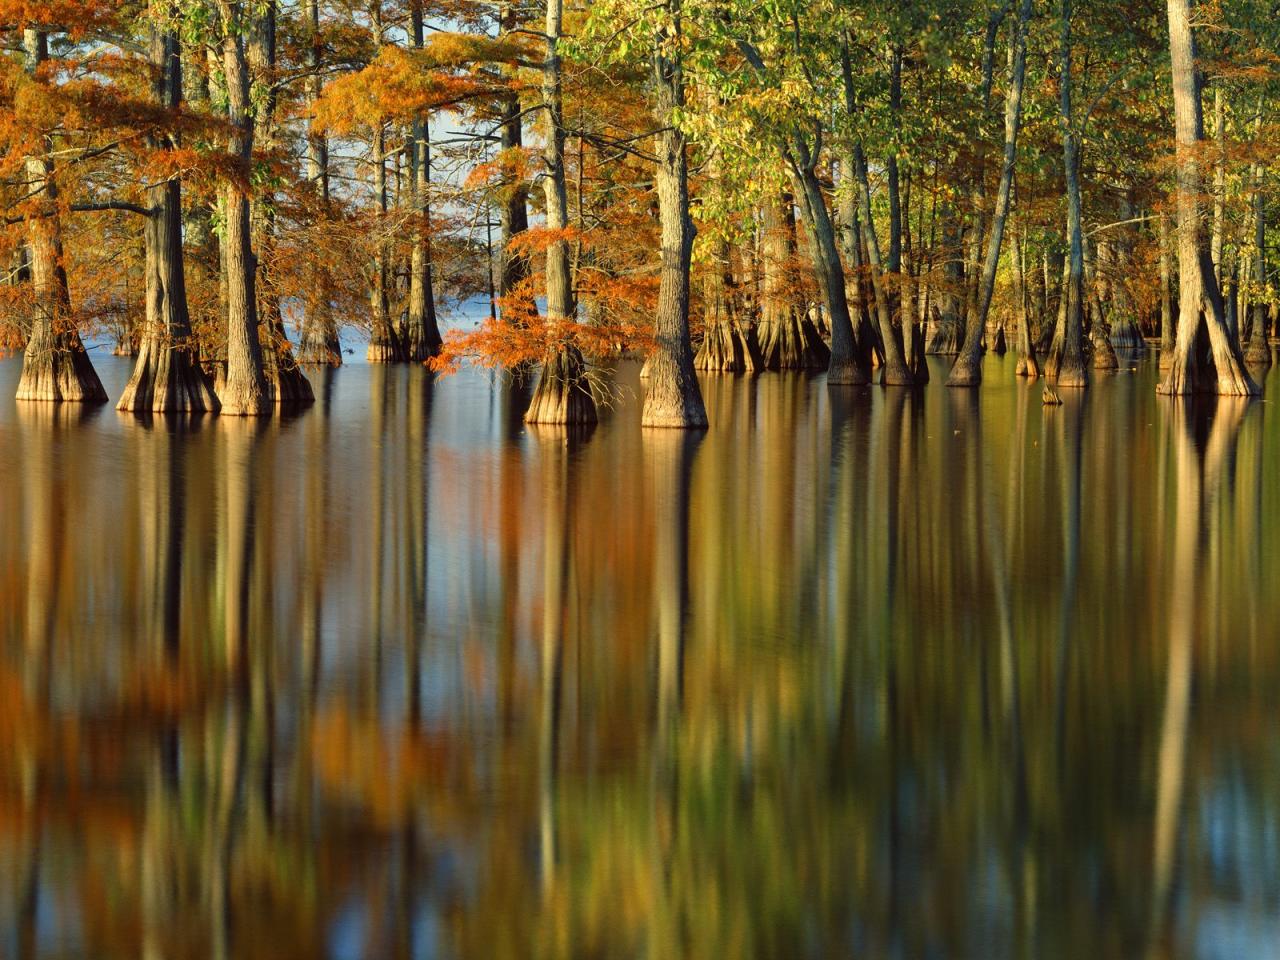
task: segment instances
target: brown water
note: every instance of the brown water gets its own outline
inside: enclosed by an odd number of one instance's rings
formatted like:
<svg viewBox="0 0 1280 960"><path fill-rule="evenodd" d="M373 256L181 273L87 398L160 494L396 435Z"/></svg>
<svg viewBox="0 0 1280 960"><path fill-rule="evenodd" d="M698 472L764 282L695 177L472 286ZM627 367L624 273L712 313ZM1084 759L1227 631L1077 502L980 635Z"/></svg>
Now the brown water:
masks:
<svg viewBox="0 0 1280 960"><path fill-rule="evenodd" d="M1014 384L1010 359L990 359L981 393L945 390L939 365L926 392L828 389L822 377L705 378L712 429L701 437L639 429L636 369L623 367L617 408L587 438L521 428L521 396L475 372L434 383L420 370L349 367L316 382L318 405L296 418L257 425L226 418L184 424L13 403L17 361L0 362L0 956L53 958L672 957L1262 957L1280 955L1280 435L1268 403L1186 406L1156 398L1152 361L1043 409L1038 385ZM129 363L99 358L104 382L118 396Z"/></svg>

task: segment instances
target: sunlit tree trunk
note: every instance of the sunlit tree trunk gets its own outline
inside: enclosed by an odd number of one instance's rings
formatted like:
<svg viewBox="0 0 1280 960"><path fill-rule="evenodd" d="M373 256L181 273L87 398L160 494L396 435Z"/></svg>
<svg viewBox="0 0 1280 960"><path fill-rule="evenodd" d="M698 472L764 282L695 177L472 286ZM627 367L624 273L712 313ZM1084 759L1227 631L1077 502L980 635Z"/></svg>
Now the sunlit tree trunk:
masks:
<svg viewBox="0 0 1280 960"><path fill-rule="evenodd" d="M224 225L222 244L222 269L226 300L227 337L226 374L218 392L222 414L259 415L270 413L271 403L264 371L258 329L254 259L251 236L249 186L254 138L254 123L250 112L249 75L244 36L246 25L244 4L230 0L218 0L221 28L222 65L227 95L230 151L237 164L236 176L227 178L222 190Z"/></svg>
<svg viewBox="0 0 1280 960"><path fill-rule="evenodd" d="M689 328L690 262L695 229L689 211L687 148L685 133L679 128L677 113L684 105L683 67L680 49L681 11L680 0L665 0L666 24L653 40L652 71L656 101L655 120L661 128L657 141L656 185L661 229L661 270L656 325L657 348L649 358L649 375L642 413L642 426L707 427L707 415L694 367Z"/></svg>
<svg viewBox="0 0 1280 960"><path fill-rule="evenodd" d="M30 156L25 161L26 192L40 199L39 208L29 221L28 240L34 307L16 396L18 400L73 402L106 402L107 395L82 344L72 312L64 255L54 164L50 156L54 145L48 136L41 139L43 154ZM34 75L49 55L47 33L28 28L22 33L27 72Z"/></svg>
<svg viewBox="0 0 1280 960"><path fill-rule="evenodd" d="M125 411L215 411L220 407L210 379L201 367L192 336L185 283L180 182L176 177L149 185L146 195L151 209L145 225L146 323L134 372L117 407ZM150 60L154 71L153 96L159 107L177 112L182 98L181 52L176 33L169 24L175 5L165 0L151 0ZM157 139L151 146L161 149L172 148L172 139Z"/></svg>
<svg viewBox="0 0 1280 960"><path fill-rule="evenodd" d="M578 346L572 341L570 328L574 322L575 306L573 302L568 243L563 234L568 225L562 82L562 70L558 47L562 29L563 0L546 0L545 31L545 57L541 71L542 112L545 132L543 154L544 166L545 226L550 236L545 256L546 320L550 342L547 346L540 378L525 417L526 422L550 424L589 424L597 422L597 414L587 377L586 363Z"/></svg>
<svg viewBox="0 0 1280 960"><path fill-rule="evenodd" d="M1245 369L1238 340L1226 326L1221 296L1199 221L1201 179L1196 148L1204 140L1200 88L1189 0L1167 0L1177 149L1177 228L1179 271L1179 318L1173 362L1158 389L1163 393L1178 395L1201 391L1229 395L1257 395L1260 391Z"/></svg>

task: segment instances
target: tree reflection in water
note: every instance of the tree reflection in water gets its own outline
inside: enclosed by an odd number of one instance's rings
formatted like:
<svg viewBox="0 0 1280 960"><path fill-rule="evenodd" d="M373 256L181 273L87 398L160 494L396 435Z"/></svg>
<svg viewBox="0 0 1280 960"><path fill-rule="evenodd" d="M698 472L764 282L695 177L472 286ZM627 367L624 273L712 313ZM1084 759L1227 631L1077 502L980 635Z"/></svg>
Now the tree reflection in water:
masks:
<svg viewBox="0 0 1280 960"><path fill-rule="evenodd" d="M1271 721L1280 672L1270 638L1280 605L1265 576L1280 549L1280 440L1259 406L1198 408L1154 398L1154 360L1047 411L1034 388L1013 382L1009 357L979 392L837 388L807 374L703 379L712 428L704 436L639 429L636 403L620 403L589 436L521 427L522 384L470 373L436 383L425 370L353 366L317 379L318 404L291 422L154 421L0 404L0 953L17 957L832 956L1181 956L1228 943L1264 953L1280 889ZM640 393L635 369L621 366L623 388Z"/></svg>

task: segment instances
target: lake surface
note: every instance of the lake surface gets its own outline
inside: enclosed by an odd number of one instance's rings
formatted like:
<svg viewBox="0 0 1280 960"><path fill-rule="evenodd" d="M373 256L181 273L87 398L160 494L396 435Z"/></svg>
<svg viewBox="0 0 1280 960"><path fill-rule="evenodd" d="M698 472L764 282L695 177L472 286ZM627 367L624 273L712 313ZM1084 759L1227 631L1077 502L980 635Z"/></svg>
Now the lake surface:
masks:
<svg viewBox="0 0 1280 960"><path fill-rule="evenodd" d="M111 410L14 404L18 360L0 361L0 956L52 958L823 958L1237 958L1280 956L1280 421L1269 402L1183 404L1156 397L1153 359L1043 408L1040 384L1014 383L1011 358L989 358L981 392L946 390L941 363L924 393L827 387L823 376L704 377L712 430L699 436L639 429L638 368L621 367L617 403L589 436L522 427L522 391L474 370L434 382L424 370L356 365L312 378L319 402L299 416L254 424L229 418L144 422ZM131 363L96 355L105 385L118 398Z"/></svg>

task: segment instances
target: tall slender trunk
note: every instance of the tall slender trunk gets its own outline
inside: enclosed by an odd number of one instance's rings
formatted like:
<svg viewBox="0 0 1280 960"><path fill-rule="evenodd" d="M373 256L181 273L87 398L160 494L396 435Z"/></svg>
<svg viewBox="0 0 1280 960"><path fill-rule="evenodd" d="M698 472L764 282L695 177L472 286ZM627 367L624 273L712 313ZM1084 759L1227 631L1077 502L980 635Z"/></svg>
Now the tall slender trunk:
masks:
<svg viewBox="0 0 1280 960"><path fill-rule="evenodd" d="M83 346L72 314L69 287L65 268L55 169L51 158L52 139L46 136L40 140L41 154L27 157L25 164L28 192L40 199L40 208L29 222L28 239L34 306L16 397L20 400L67 402L106 402L107 396ZM44 32L28 28L22 33L27 72L34 75L48 56L48 35Z"/></svg>
<svg viewBox="0 0 1280 960"><path fill-rule="evenodd" d="M339 366L342 362L342 352L331 301L332 280L327 267L317 263L313 269L313 287L304 317L299 358L303 362ZM318 216L326 223L331 216L329 153L326 135L315 128L314 121L309 119L306 141L307 159L307 178L313 189L318 206ZM322 89L323 52L319 16L319 0L305 0L304 21L308 68L311 74L306 83L307 102L312 111Z"/></svg>
<svg viewBox="0 0 1280 960"><path fill-rule="evenodd" d="M532 298L523 288L532 271L528 253L513 248L513 243L528 227L527 188L522 179L514 177L504 181L499 206L501 257L499 284L500 309L503 321L524 324L536 317L537 308ZM501 118L500 147L505 156L512 159L523 147L523 121L519 95L513 87L500 95ZM499 31L505 35L519 26L517 3L504 3L500 15Z"/></svg>
<svg viewBox="0 0 1280 960"><path fill-rule="evenodd" d="M315 399L310 384L295 359L285 328L280 297L273 280L277 257L276 207L274 195L269 186L265 195L251 206L251 226L255 232L251 243L258 254L253 259L262 362L269 396L276 405L310 404ZM277 14L276 0L259 1L254 5L258 12L249 35L245 58L252 73L251 87L264 91L257 99L252 116L255 143L266 149L276 147L278 134L276 126Z"/></svg>
<svg viewBox="0 0 1280 960"><path fill-rule="evenodd" d="M1249 340L1245 358L1250 366L1265 368L1272 363L1271 351L1267 336L1267 307L1260 293L1265 287L1266 266L1265 255L1265 196L1263 190L1264 165L1257 163L1253 167L1252 199L1254 252L1252 261L1253 279L1258 292L1250 306L1250 323ZM1260 98L1255 126L1255 137L1261 132L1263 102Z"/></svg>
<svg viewBox="0 0 1280 960"><path fill-rule="evenodd" d="M1173 313L1172 280L1168 215L1162 210L1158 217L1160 312L1161 342L1159 363L1160 369L1166 369L1172 365L1176 338L1176 323Z"/></svg>
<svg viewBox="0 0 1280 960"><path fill-rule="evenodd" d="M412 141L409 156L409 182L415 217L414 240L411 253L410 282L407 313L402 343L405 359L411 362L421 362L440 352L442 340L438 326L434 298L431 256L430 145L429 116L416 118L412 126ZM411 24L414 47L420 49L424 46L424 21L422 0L411 0Z"/></svg>
<svg viewBox="0 0 1280 960"><path fill-rule="evenodd" d="M230 151L236 162L236 176L228 177L223 187L223 275L226 288L227 340L227 366L225 379L218 393L222 414L258 415L270 413L271 404L263 367L261 343L259 339L255 283L255 266L251 236L249 188L255 125L250 110L248 66L245 47L243 4L232 0L218 0L221 28L222 66L227 91Z"/></svg>
<svg viewBox="0 0 1280 960"><path fill-rule="evenodd" d="M180 179L175 178L151 184L146 190L151 213L145 223L146 318L135 370L117 406L122 411L215 411L220 407L209 377L201 367L192 337L185 282ZM176 5L170 0L151 0L150 62L154 69L153 98L161 109L177 112L182 96L181 49L171 24ZM176 147L173 137L151 137L150 147L163 150Z"/></svg>
<svg viewBox="0 0 1280 960"><path fill-rule="evenodd" d="M856 337L846 295L844 274L836 242L834 228L815 168L819 147L811 147L798 135L793 137L789 156L793 177L799 190L800 208L808 234L810 253L831 326L830 360L828 370L828 383L854 385L867 383L869 374L869 351Z"/></svg>
<svg viewBox="0 0 1280 960"><path fill-rule="evenodd" d="M1045 365L1046 376L1057 381L1059 386L1086 387L1088 383L1083 337L1083 274L1084 270L1081 199L1079 176L1079 147L1072 114L1071 37L1071 0L1061 0L1060 21L1059 123L1062 138L1067 202L1067 228L1068 250L1066 273L1058 323Z"/></svg>
<svg viewBox="0 0 1280 960"><path fill-rule="evenodd" d="M904 359L900 328L893 324L888 286L885 279L878 238L873 221L867 167L861 143L854 146L854 161L860 201L860 227L868 258L867 265L875 301L875 309L884 356L882 379L882 385L912 385L916 382Z"/></svg>
<svg viewBox="0 0 1280 960"><path fill-rule="evenodd" d="M947 380L948 386L977 386L982 382L981 359L982 343L993 295L1005 224L1009 209L1021 116L1022 93L1026 69L1026 31L1032 10L1032 0L1022 0L1010 47L1009 62L1009 84L1006 96L1004 148L1001 175L986 254L978 290L977 310L967 318L965 337L960 354Z"/></svg>
<svg viewBox="0 0 1280 960"><path fill-rule="evenodd" d="M676 114L685 104L680 46L681 0L666 0L667 25L655 36L652 54L652 73L655 89L655 119L662 132L658 135L656 183L661 231L661 273L656 325L657 348L649 359L649 375L642 413L642 427L707 427L707 415L694 368L689 330L690 262L695 228L689 213L687 146L684 132L679 128Z"/></svg>
<svg viewBox="0 0 1280 960"><path fill-rule="evenodd" d="M1177 149L1177 228L1179 267L1179 319L1173 362L1159 388L1159 392L1177 395L1200 391L1229 395L1257 395L1260 391L1244 367L1238 339L1232 336L1225 322L1222 299L1199 222L1199 195L1201 184L1197 147L1203 140L1203 119L1194 38L1191 25L1190 0L1167 0ZM1207 339L1207 352L1199 346Z"/></svg>
<svg viewBox="0 0 1280 960"><path fill-rule="evenodd" d="M562 74L558 46L562 30L563 0L546 0L545 29L545 57L541 71L542 112L545 132L543 153L544 171L545 225L550 237L545 254L546 320L550 341L545 354L542 372L525 417L526 422L549 424L591 424L596 422L597 414L587 378L585 360L570 334L575 311L572 295L568 244L563 234L568 224L565 170L565 134L563 114Z"/></svg>

